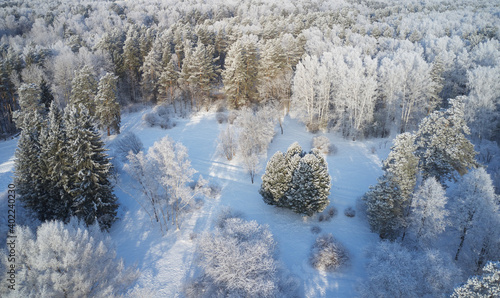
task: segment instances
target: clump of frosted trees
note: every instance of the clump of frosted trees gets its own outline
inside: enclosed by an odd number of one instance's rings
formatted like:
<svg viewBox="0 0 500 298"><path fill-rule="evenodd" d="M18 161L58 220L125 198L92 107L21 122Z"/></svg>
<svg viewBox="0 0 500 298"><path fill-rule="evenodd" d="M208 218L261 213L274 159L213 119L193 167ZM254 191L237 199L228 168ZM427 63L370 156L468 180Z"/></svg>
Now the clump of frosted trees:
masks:
<svg viewBox="0 0 500 298"><path fill-rule="evenodd" d="M35 234L30 228L21 226L16 228L16 274L14 291L4 287L0 290L2 297L39 297L43 296L56 297L62 297L68 295L82 297L109 297L126 294L139 275L138 271L131 268L125 268L123 260L116 258L116 253L110 238L101 232L98 225L87 226L73 217L68 224L58 221L48 221L39 226ZM8 268L12 264L7 254L0 252L1 263ZM2 270L3 279L7 281L7 269Z"/></svg>
<svg viewBox="0 0 500 298"><path fill-rule="evenodd" d="M193 177L196 172L191 166L186 147L180 143L176 143L166 136L149 148L147 154L142 151L136 153L130 152L128 156L129 162L125 165L125 169L129 174L137 183L136 188L142 193L141 205L148 214L152 222L156 222L160 226L160 230L164 233L168 231L170 225L174 225L179 230L181 223L181 218L189 209L193 204L196 198L200 197L206 193L205 180L201 177L195 182Z"/></svg>
<svg viewBox="0 0 500 298"><path fill-rule="evenodd" d="M113 187L109 178L112 166L101 138L88 109L82 103L78 106L68 105L63 114L53 101L47 114L45 114L45 108L39 101L37 89L32 86L26 86L20 98L23 108L20 112L16 113L18 127L22 129L16 153L14 181L17 185L21 200L26 207L33 211L40 220L57 220L68 221L71 216L76 216L89 225L93 224L97 221L102 229L108 229L115 220L117 206L117 197L113 194Z"/></svg>
<svg viewBox="0 0 500 298"><path fill-rule="evenodd" d="M391 289L396 288L410 296L423 291L416 296L441 294L451 286L450 281L458 281L460 276L451 277L452 266L458 266L467 274L479 272L489 260L497 260L500 256L500 224L499 199L495 193L491 177L474 159L476 153L472 144L464 136L469 132L464 120L463 102L459 100L450 101L450 107L446 110L435 112L423 119L415 135L407 133L398 135L388 157L384 162L384 174L365 196L368 220L373 231L378 233L381 238L396 242L392 244L381 244L372 255L368 268L370 276L362 291L366 295L391 295ZM406 263L403 267L424 266L428 261L434 268L429 270L440 270L434 276L440 276L431 283L418 280L427 277L416 272L398 272L392 264L398 263L398 267ZM391 280L393 274L402 274L413 279L402 284L392 281L386 286L379 286L385 284L384 279ZM451 244L445 247L439 247L437 240L444 237ZM460 295L461 291L468 291L474 285L470 284L457 289L455 295ZM380 255L382 249L386 249L388 245L393 245L389 256ZM431 284L429 288L412 289L412 284ZM457 186L446 192L449 182L453 183ZM481 284L477 277L469 282ZM478 291L486 292L490 289L478 288ZM422 265L410 263L419 262L420 257Z"/></svg>
<svg viewBox="0 0 500 298"><path fill-rule="evenodd" d="M262 184L259 191L263 198L264 202L271 205L288 208L297 213L304 214L310 216L315 213L323 211L330 203L328 197L330 193L331 183L331 178L328 172L326 161L320 152L316 150L306 154L297 142L288 147L287 153L277 152L271 157L266 167L266 171L262 177Z"/></svg>

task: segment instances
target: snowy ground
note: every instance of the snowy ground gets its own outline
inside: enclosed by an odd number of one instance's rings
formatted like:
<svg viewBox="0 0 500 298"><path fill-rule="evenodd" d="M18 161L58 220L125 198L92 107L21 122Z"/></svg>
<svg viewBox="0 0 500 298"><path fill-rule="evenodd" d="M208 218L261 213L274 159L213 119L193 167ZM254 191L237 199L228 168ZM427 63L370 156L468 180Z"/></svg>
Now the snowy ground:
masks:
<svg viewBox="0 0 500 298"><path fill-rule="evenodd" d="M279 246L280 258L287 270L300 281L300 297L356 297L356 287L365 277L365 250L378 240L378 236L370 232L365 218L358 212L354 218L344 217L344 209L350 206L356 208L356 202L381 173L381 160L387 156L391 142L386 139L379 139L357 142L345 140L336 135L326 134L339 151L327 157L332 183L330 202L339 212L331 221L318 222L318 217L304 218L290 211L266 205L258 193L264 168L267 160L262 162L262 170L257 174L255 183L251 184L250 177L245 173L237 159L230 162L216 154L216 140L219 132L227 124L218 124L213 113L200 113L188 119L177 120L177 126L168 130L147 127L142 120L144 111L122 115L122 134L132 130L141 140L146 150L156 141L167 135L187 147L193 168L210 181L222 186L221 197L206 200L201 208L184 219L180 231L170 230L166 236L162 236L158 227L152 226L149 217L140 207L136 190L132 188L133 182L123 172L115 190L121 205L119 213L120 219L111 229L110 234L116 245L118 256L124 258L126 265L136 265L141 272L137 285L148 290L140 293L145 296L168 297L181 296L182 284L195 273L194 255L197 235L211 228L213 220L224 207L229 206L234 210L242 212L245 219L268 225ZM321 228L321 233L331 233L347 248L351 260L349 266L335 273L326 273L315 270L308 263L310 249L317 236L310 231L315 224ZM292 142L298 141L305 151L311 149L312 134L306 132L304 126L287 117L284 122L284 134L280 135L279 128L269 150L268 158L278 150L285 151ZM0 193L5 192L11 180L16 140L0 142Z"/></svg>

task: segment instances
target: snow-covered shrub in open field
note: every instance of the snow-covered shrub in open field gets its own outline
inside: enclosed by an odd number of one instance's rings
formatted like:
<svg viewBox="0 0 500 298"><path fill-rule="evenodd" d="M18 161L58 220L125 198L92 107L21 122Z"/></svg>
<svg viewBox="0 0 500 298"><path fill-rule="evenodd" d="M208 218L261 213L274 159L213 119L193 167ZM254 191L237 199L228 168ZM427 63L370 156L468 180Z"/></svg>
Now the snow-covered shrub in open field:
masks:
<svg viewBox="0 0 500 298"><path fill-rule="evenodd" d="M326 234L318 237L312 247L310 258L310 262L313 267L319 270L329 271L333 271L344 265L348 262L349 258L347 252L343 246L336 240L334 238L332 234Z"/></svg>
<svg viewBox="0 0 500 298"><path fill-rule="evenodd" d="M294 292L297 285L285 278L276 257L276 243L267 226L260 225L255 221L247 221L230 212L226 211L217 219L215 232L204 234L200 239L198 247L200 257L199 264L204 271L198 278L186 286L185 293L187 297L285 297Z"/></svg>
<svg viewBox="0 0 500 298"><path fill-rule="evenodd" d="M331 154L335 154L337 151L337 147L336 149L335 145L331 144L329 139L325 136L318 136L313 138L312 147L317 149L321 152L326 155Z"/></svg>
<svg viewBox="0 0 500 298"><path fill-rule="evenodd" d="M156 105L152 111L144 114L143 119L150 127L158 126L164 129L169 129L176 126L176 122L171 119L174 117L174 113L172 110L172 108L166 105Z"/></svg>

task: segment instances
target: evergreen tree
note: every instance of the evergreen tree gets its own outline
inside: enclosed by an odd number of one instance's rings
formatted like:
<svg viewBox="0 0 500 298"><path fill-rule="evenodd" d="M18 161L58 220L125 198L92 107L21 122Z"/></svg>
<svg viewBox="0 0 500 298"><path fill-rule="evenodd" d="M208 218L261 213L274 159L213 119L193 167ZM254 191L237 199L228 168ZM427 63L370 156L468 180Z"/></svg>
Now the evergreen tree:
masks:
<svg viewBox="0 0 500 298"><path fill-rule="evenodd" d="M72 153L71 162L73 171L70 175L68 189L72 199L71 206L71 213L81 219L88 225L92 225L97 221L102 229L108 229L115 220L116 210L118 206L116 202L117 198L113 193L113 188L109 179L110 170L112 165L105 151L104 144L101 140L99 133L93 124L93 120L88 111L81 105L78 110L75 106L69 106L66 111L65 120L65 125L67 129L68 143L68 152Z"/></svg>
<svg viewBox="0 0 500 298"><path fill-rule="evenodd" d="M26 207L39 214L43 213L45 209L41 198L45 197L45 189L43 168L40 159L40 136L42 132L43 121L39 112L34 109L23 114L22 122L18 119L17 126L22 129L15 155L15 163L14 182L22 202Z"/></svg>
<svg viewBox="0 0 500 298"><path fill-rule="evenodd" d="M378 184L370 187L370 189L363 198L366 203L368 221L373 231L378 233L382 239L396 239L406 224L404 213L405 200L401 198L401 194L394 180L395 180L390 173L387 173L378 179Z"/></svg>
<svg viewBox="0 0 500 298"><path fill-rule="evenodd" d="M155 103L158 99L159 85L159 81L161 74L162 67L161 66L161 55L162 55L159 42L155 42L153 46L149 52L144 59L141 69L142 75L141 85L143 93L144 100L151 101Z"/></svg>
<svg viewBox="0 0 500 298"><path fill-rule="evenodd" d="M44 108L40 103L40 91L39 87L35 84L21 84L18 90L19 97L18 99L20 110L15 112L14 113L14 118L18 127L22 129L25 121L24 117L33 117L32 112L42 115Z"/></svg>
<svg viewBox="0 0 500 298"><path fill-rule="evenodd" d="M450 107L446 110L434 112L427 117L423 119L419 126L417 133L416 141L417 147L416 154L419 158L420 167L422 170L424 179L432 176L438 178L442 184L447 180L457 180L456 172L461 175L467 173L468 169L475 168L477 164L474 159L476 154L473 144L464 136L469 133L469 129L464 119L464 105L461 99L450 100Z"/></svg>
<svg viewBox="0 0 500 298"><path fill-rule="evenodd" d="M418 160L414 153L417 149L415 143L415 135L408 133L404 133L396 136L395 140L387 159L384 162L383 169L392 175L394 182L398 187L400 194L400 196L410 204L410 200L416 184L418 168Z"/></svg>
<svg viewBox="0 0 500 298"><path fill-rule="evenodd" d="M39 215L39 220L51 220L55 219L65 221L69 220L71 196L68 193L68 188L72 166L69 162L72 158L68 150L68 143L66 135L66 129L64 125L62 113L53 101L49 110L47 127L42 135L41 144L40 161L43 166L43 170L46 189L43 197L43 208Z"/></svg>
<svg viewBox="0 0 500 298"><path fill-rule="evenodd" d="M128 79L130 85L131 91L131 100L135 102L137 99L137 88L139 83L140 77L140 68L142 64L142 57L140 51L139 33L139 29L135 24L129 27L127 32L126 37L123 48L123 54L122 56L124 72Z"/></svg>
<svg viewBox="0 0 500 298"><path fill-rule="evenodd" d="M40 96L40 102L45 108L45 109L47 113L50 109L51 103L53 102L54 98L46 81L42 78L42 80L40 86L41 93Z"/></svg>
<svg viewBox="0 0 500 298"><path fill-rule="evenodd" d="M225 69L222 74L226 94L228 98L228 104L233 108L239 108L256 101L257 95L258 56L255 42L250 38L241 38L231 45L226 58Z"/></svg>
<svg viewBox="0 0 500 298"><path fill-rule="evenodd" d="M85 107L89 111L91 115L95 115L94 97L97 91L97 82L95 78L92 70L90 66L85 65L81 70L77 71L75 77L71 83L71 88L70 104L71 104L77 107L81 105Z"/></svg>
<svg viewBox="0 0 500 298"><path fill-rule="evenodd" d="M289 148L286 154L279 152L275 153L267 164L265 173L262 177L263 182L259 191L262 196L264 201L268 204L292 209L296 213L306 214L310 216L316 212L321 212L329 205L329 201L328 197L330 193L331 179L328 173L327 165L325 160L317 150L313 150L310 154L305 154L298 143L294 143Z"/></svg>
<svg viewBox="0 0 500 298"><path fill-rule="evenodd" d="M262 184L259 192L262 196L265 203L272 205L276 205L280 207L284 207L283 203L285 198L284 197L285 193L288 191L290 183L292 179L292 173L294 172L289 171L286 163L285 156L282 152L278 151L271 158L267 163L266 170L262 178Z"/></svg>
<svg viewBox="0 0 500 298"><path fill-rule="evenodd" d="M165 67L162 72L159 80L160 89L159 87L159 93L163 95L165 98L169 98L174 105L175 110L174 95L174 91L177 85L177 81L179 78L179 72L173 59L170 60Z"/></svg>
<svg viewBox="0 0 500 298"><path fill-rule="evenodd" d="M330 178L324 160L319 153L311 153L305 155L299 162L298 166L293 173L289 191L285 194L286 198L286 204L296 213L306 214L310 216L317 212L323 211L330 204L328 197L330 193Z"/></svg>
<svg viewBox="0 0 500 298"><path fill-rule="evenodd" d="M109 137L111 129L120 134L120 107L116 100L117 98L117 83L118 77L111 73L107 73L99 80L98 90L97 94L95 98L96 106L96 117L99 123L98 128L107 130L107 134Z"/></svg>

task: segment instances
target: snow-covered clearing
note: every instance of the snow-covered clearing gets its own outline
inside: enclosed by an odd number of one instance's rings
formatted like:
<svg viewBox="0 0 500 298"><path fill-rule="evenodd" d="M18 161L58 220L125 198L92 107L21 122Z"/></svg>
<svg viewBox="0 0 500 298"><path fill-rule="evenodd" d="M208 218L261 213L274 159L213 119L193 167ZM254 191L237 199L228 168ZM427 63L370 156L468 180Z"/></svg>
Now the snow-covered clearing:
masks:
<svg viewBox="0 0 500 298"><path fill-rule="evenodd" d="M161 297L172 297L181 296L183 282L190 279L195 273L195 253L197 236L212 228L213 220L225 206L242 213L245 219L268 225L278 244L279 256L285 267L300 283L300 297L356 297L356 287L365 277L365 250L378 240L378 236L370 231L366 220L358 209L355 217L349 218L343 214L346 207L356 208L356 202L376 180L381 174L381 160L387 156L391 142L386 139L377 139L354 142L333 134L325 134L339 151L327 157L332 183L330 202L338 211L331 221L319 221L317 215L310 218L305 218L292 212L265 204L258 192L267 159L278 150L285 151L295 140L308 152L314 135L307 132L302 124L287 117L284 122L284 135L276 128L276 134L268 152L268 158L262 161L261 168L253 185L237 158L230 162L216 153L218 133L228 124L218 124L214 112L201 112L188 119L176 119L177 125L169 130L147 127L142 120L142 115L148 110L122 115L122 133L133 132L142 140L146 151L156 141L167 135L187 147L193 168L212 183L220 186L222 190L220 197L207 199L199 209L185 217L179 232L172 227L164 237L157 226L151 224L151 220L139 203L138 191L133 188L133 182L124 171L120 171L120 179L115 190L120 202L119 219L111 229L110 234L116 245L118 256L124 258L126 265L136 264L141 273L137 286L148 290L137 292L142 295ZM331 233L347 248L350 258L350 264L336 273L320 272L310 266L308 260L311 247L318 235L311 232L312 226L319 226L321 233ZM0 143L0 192L5 192L11 180L16 139ZM111 141L113 137L105 140Z"/></svg>

